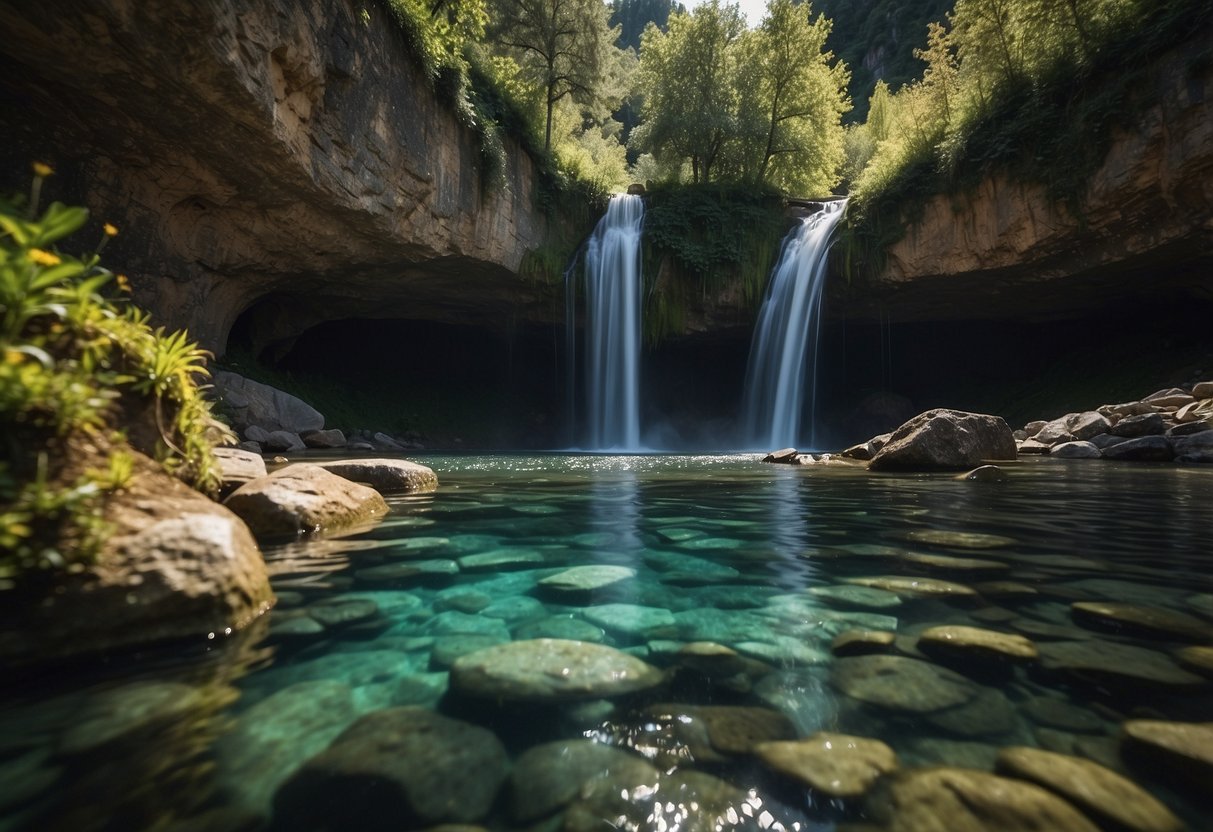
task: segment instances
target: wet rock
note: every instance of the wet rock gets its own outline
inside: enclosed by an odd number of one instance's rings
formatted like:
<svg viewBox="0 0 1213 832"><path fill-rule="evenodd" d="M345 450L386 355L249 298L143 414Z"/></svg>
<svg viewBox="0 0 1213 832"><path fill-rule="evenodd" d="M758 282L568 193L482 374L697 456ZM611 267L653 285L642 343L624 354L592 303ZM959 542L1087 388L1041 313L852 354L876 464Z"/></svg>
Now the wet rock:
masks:
<svg viewBox="0 0 1213 832"><path fill-rule="evenodd" d="M431 649L430 668L436 670L447 670L461 657L490 647L509 642L508 636L500 634L486 634L460 633L436 637Z"/></svg>
<svg viewBox="0 0 1213 832"><path fill-rule="evenodd" d="M263 538L285 537L323 529L337 529L376 518L387 513L387 506L378 492L352 482L315 465L294 464L243 485L227 498L223 503L243 519L256 536Z"/></svg>
<svg viewBox="0 0 1213 832"><path fill-rule="evenodd" d="M1183 785L1191 789L1193 793L1208 799L1209 785L1213 780L1213 722L1191 723L1151 720L1129 720L1122 724L1122 753L1126 760L1157 777L1162 778L1167 782Z"/></svg>
<svg viewBox="0 0 1213 832"><path fill-rule="evenodd" d="M308 607L307 614L313 619L326 627L342 627L375 618L379 613L378 605L373 601L366 599L351 599L335 598L319 602Z"/></svg>
<svg viewBox="0 0 1213 832"><path fill-rule="evenodd" d="M287 619L274 614L271 620L271 628L270 635L273 639L290 642L311 640L325 634L326 630L324 626L316 620L306 615L293 615Z"/></svg>
<svg viewBox="0 0 1213 832"><path fill-rule="evenodd" d="M934 554L912 552L906 554L901 558L902 562L930 571L973 573L992 573L1009 571L1010 567L1006 564L1001 562L982 559L968 558Z"/></svg>
<svg viewBox="0 0 1213 832"><path fill-rule="evenodd" d="M987 460L1016 459L1016 447L1010 429L1000 417L942 409L937 409L920 414L894 431L889 442L868 463L871 470L908 470L969 469Z"/></svg>
<svg viewBox="0 0 1213 832"><path fill-rule="evenodd" d="M529 640L543 638L591 642L596 643L605 640L605 632L600 628L582 619L570 616L553 616L525 624L519 627L515 634L518 640Z"/></svg>
<svg viewBox="0 0 1213 832"><path fill-rule="evenodd" d="M974 532L967 532L939 529L919 529L906 533L905 538L909 541L944 547L981 550L1001 548L1015 544L1016 540L1002 535Z"/></svg>
<svg viewBox="0 0 1213 832"><path fill-rule="evenodd" d="M794 448L786 448L768 453L761 461L765 463L790 464L798 464L798 460L799 452Z"/></svg>
<svg viewBox="0 0 1213 832"><path fill-rule="evenodd" d="M927 715L926 720L931 725L957 735L969 738L1006 735L1015 731L1019 725L1014 706L1001 691L993 688L982 688L976 697L965 704Z"/></svg>
<svg viewBox="0 0 1213 832"><path fill-rule="evenodd" d="M387 830L423 827L445 822L468 823L486 816L507 773L508 759L503 746L489 730L445 717L419 706L380 710L363 717L343 732L325 751L307 761L279 790L274 801L275 821L289 828Z"/></svg>
<svg viewBox="0 0 1213 832"><path fill-rule="evenodd" d="M545 606L536 599L526 596L504 597L484 608L480 613L485 617L499 619L506 622L518 622L532 620L546 615L547 611Z"/></svg>
<svg viewBox="0 0 1213 832"><path fill-rule="evenodd" d="M539 586L546 590L561 592L590 592L604 588L635 577L637 571L630 567L606 565L590 565L574 567L539 581Z"/></svg>
<svg viewBox="0 0 1213 832"><path fill-rule="evenodd" d="M452 610L468 614L478 613L493 603L492 597L486 593L458 586L450 589L440 591L435 597L433 607L436 612Z"/></svg>
<svg viewBox="0 0 1213 832"><path fill-rule="evenodd" d="M1160 390L1146 397L1143 401L1157 408L1177 408L1194 402L1195 398L1180 388L1170 388L1165 390Z"/></svg>
<svg viewBox="0 0 1213 832"><path fill-rule="evenodd" d="M1030 598L1039 595L1039 590L1027 584L1015 581L989 581L973 584L972 588L986 598L1001 599Z"/></svg>
<svg viewBox="0 0 1213 832"><path fill-rule="evenodd" d="M1101 629L1166 640L1206 642L1213 638L1213 627L1190 615L1172 610L1126 603L1097 601L1093 602L1075 602L1070 606L1074 621Z"/></svg>
<svg viewBox="0 0 1213 832"><path fill-rule="evenodd" d="M375 432L371 438L371 443L376 450L387 451L403 451L407 450L405 445L386 433L380 432Z"/></svg>
<svg viewBox="0 0 1213 832"><path fill-rule="evenodd" d="M995 745L972 740L946 739L938 737L920 737L912 741L899 752L903 761L917 765L954 766L983 771L993 770L999 748Z"/></svg>
<svg viewBox="0 0 1213 832"><path fill-rule="evenodd" d="M1072 441L1059 444L1051 448L1050 455L1057 458L1070 459L1096 459L1102 456L1101 450L1095 445L1088 441Z"/></svg>
<svg viewBox="0 0 1213 832"><path fill-rule="evenodd" d="M688 759L702 763L723 762L731 756L749 754L761 743L796 737L796 727L778 711L755 707L672 704L655 704L644 709L641 715L645 726L653 728L650 738L664 749L665 763L677 764Z"/></svg>
<svg viewBox="0 0 1213 832"><path fill-rule="evenodd" d="M872 705L891 710L912 713L928 713L964 704L977 695L977 688L960 674L915 659L895 656L871 655L839 659L835 662L831 676L832 685L846 695Z"/></svg>
<svg viewBox="0 0 1213 832"><path fill-rule="evenodd" d="M218 775L227 798L240 806L268 815L274 792L311 756L321 751L357 717L351 687L329 679L298 683L285 687L240 713L231 732L220 739L216 746L216 756L219 762Z"/></svg>
<svg viewBox="0 0 1213 832"><path fill-rule="evenodd" d="M650 762L635 754L588 740L563 740L527 749L515 762L509 781L511 814L516 822L529 823L547 817L576 799L592 781L609 778L619 784L629 783L633 786L656 781L659 772Z"/></svg>
<svg viewBox="0 0 1213 832"><path fill-rule="evenodd" d="M467 614L456 611L446 611L429 618L425 623L423 629L427 634L438 635L470 634L495 636L504 640L508 639L508 628L504 621L483 616Z"/></svg>
<svg viewBox="0 0 1213 832"><path fill-rule="evenodd" d="M921 634L917 642L918 649L930 656L953 660L966 660L1020 663L1032 663L1038 658L1038 651L1035 645L1026 637L966 626L949 625L929 628Z"/></svg>
<svg viewBox="0 0 1213 832"><path fill-rule="evenodd" d="M601 605L586 608L583 615L587 620L602 627L608 631L626 636L651 638L664 633L676 633L676 623L674 615L668 609L631 604L618 603Z"/></svg>
<svg viewBox="0 0 1213 832"><path fill-rule="evenodd" d="M1133 439L1103 449L1104 458L1117 461L1148 461L1163 462L1173 460L1174 453L1170 443L1165 437L1152 435Z"/></svg>
<svg viewBox="0 0 1213 832"><path fill-rule="evenodd" d="M875 814L888 817L888 832L1040 832L1045 829L1071 832L1098 832L1098 828L1069 803L1036 785L979 771L954 768L937 768L909 772L896 778L888 791L887 797L872 807Z"/></svg>
<svg viewBox="0 0 1213 832"><path fill-rule="evenodd" d="M267 451L280 452L293 452L305 450L306 446L298 434L289 431L277 430L269 432L262 444Z"/></svg>
<svg viewBox="0 0 1213 832"><path fill-rule="evenodd" d="M1128 438L1134 438L1150 436L1158 436L1164 433L1166 429L1166 423L1162 416L1154 411L1137 415L1126 416L1115 423L1107 432L1113 435Z"/></svg>
<svg viewBox="0 0 1213 832"><path fill-rule="evenodd" d="M1213 398L1213 381L1203 381L1195 384L1190 394L1197 400L1205 399L1209 399Z"/></svg>
<svg viewBox="0 0 1213 832"><path fill-rule="evenodd" d="M455 561L447 559L428 559L385 564L357 570L354 575L358 582L386 587L429 583L436 581L449 581L459 570Z"/></svg>
<svg viewBox="0 0 1213 832"><path fill-rule="evenodd" d="M831 651L836 656L843 657L882 653L887 652L894 642L896 637L896 633L885 631L859 630L848 630L835 637L831 644Z"/></svg>
<svg viewBox="0 0 1213 832"><path fill-rule="evenodd" d="M1120 444L1128 440L1127 437L1116 436L1109 434L1100 434L1091 438L1090 442L1098 449L1102 450L1110 446Z"/></svg>
<svg viewBox="0 0 1213 832"><path fill-rule="evenodd" d="M694 556L670 552L647 552L644 557L646 563L655 570L661 572L662 583L681 584L726 583L739 579L741 573L735 568Z"/></svg>
<svg viewBox="0 0 1213 832"><path fill-rule="evenodd" d="M1156 409L1152 404L1141 401L1108 405L1104 405L1098 408L1099 412L1113 420L1122 420L1129 417L1156 413Z"/></svg>
<svg viewBox="0 0 1213 832"><path fill-rule="evenodd" d="M1030 438L1017 443L1017 450L1019 454L1032 455L1044 455L1050 453L1051 445Z"/></svg>
<svg viewBox="0 0 1213 832"><path fill-rule="evenodd" d="M251 480L266 476L267 471L263 457L259 453L233 448L214 448L214 454L219 470L221 480L220 493L224 497Z"/></svg>
<svg viewBox="0 0 1213 832"><path fill-rule="evenodd" d="M200 690L189 685L176 682L137 682L108 690L88 698L83 708L74 715L72 724L60 738L58 750L61 755L76 755L92 752L110 743L142 734L185 716L205 702Z"/></svg>
<svg viewBox="0 0 1213 832"><path fill-rule="evenodd" d="M804 739L795 741L763 743L755 747L754 753L770 770L794 779L817 792L831 797L856 798L866 793L876 779L897 769L897 757L891 748L878 740L835 733L819 732Z"/></svg>
<svg viewBox="0 0 1213 832"><path fill-rule="evenodd" d="M1039 431L1030 437L1036 441L1049 445L1073 441L1076 437L1070 432L1067 422L1067 416L1047 422Z"/></svg>
<svg viewBox="0 0 1213 832"><path fill-rule="evenodd" d="M1002 749L995 765L998 773L1033 782L1065 798L1088 814L1117 828L1146 832L1178 832L1184 828L1179 819L1159 801L1128 779L1096 763L1066 755L1027 747L1011 747Z"/></svg>
<svg viewBox="0 0 1213 832"><path fill-rule="evenodd" d="M510 570L533 569L545 565L546 561L542 554L532 549L520 548L505 548L458 557L457 562L462 571L471 573L478 572L500 572Z"/></svg>
<svg viewBox="0 0 1213 832"><path fill-rule="evenodd" d="M613 697L651 688L662 682L662 673L646 663L613 648L584 642L543 639L537 639L504 644L461 657L451 668L450 690L460 695L481 699L522 702L559 702Z"/></svg>
<svg viewBox="0 0 1213 832"><path fill-rule="evenodd" d="M316 463L332 473L352 481L364 484L384 494L403 493L422 493L434 490L439 483L434 470L417 463L398 459L359 459Z"/></svg>
<svg viewBox="0 0 1213 832"><path fill-rule="evenodd" d="M1171 658L1159 652L1131 645L1117 644L1100 640L1044 642L1038 645L1043 669L1052 673L1057 673L1076 681L1099 685L1133 689L1154 687L1163 689L1186 690L1203 687L1205 680L1178 667Z"/></svg>
<svg viewBox="0 0 1213 832"><path fill-rule="evenodd" d="M1213 430L1206 430L1186 435L1177 437L1171 441L1175 454L1179 456L1194 455L1213 452Z"/></svg>
<svg viewBox="0 0 1213 832"><path fill-rule="evenodd" d="M969 587L958 583L936 579L906 576L875 576L871 577L849 579L849 582L857 585L876 588L906 596L915 597L959 598L963 599L976 597L976 592Z"/></svg>
<svg viewBox="0 0 1213 832"><path fill-rule="evenodd" d="M974 482L1002 482L1007 479L1007 475L1003 469L994 465L983 465L965 473L957 476L957 479Z"/></svg>
<svg viewBox="0 0 1213 832"><path fill-rule="evenodd" d="M717 832L721 829L740 825L746 817L741 810L749 806L749 816L757 816L764 810L770 818L768 825L775 822L771 810L779 811L775 805L763 806L756 810L747 801L751 799L747 793L718 778L694 770L680 770L670 773L661 773L645 782L617 778L612 774L592 780L570 806L564 818L561 832L602 832L604 817L618 828L639 829L677 829L681 832ZM783 825L791 829L791 820Z"/></svg>
<svg viewBox="0 0 1213 832"><path fill-rule="evenodd" d="M1174 655L1178 663L1185 669L1213 678L1213 647L1207 646L1189 646L1176 651Z"/></svg>
<svg viewBox="0 0 1213 832"><path fill-rule="evenodd" d="M1022 712L1035 723L1048 727L1076 733L1101 733L1104 728L1103 720L1089 710L1054 697L1036 696L1028 699L1020 705Z"/></svg>
<svg viewBox="0 0 1213 832"><path fill-rule="evenodd" d="M318 449L328 449L343 448L348 444L344 433L338 429L319 430L309 431L299 434L306 447Z"/></svg>
<svg viewBox="0 0 1213 832"><path fill-rule="evenodd" d="M838 605L880 610L896 608L902 604L901 597L894 592L865 586L847 585L809 587L809 593L817 597L823 598Z"/></svg>

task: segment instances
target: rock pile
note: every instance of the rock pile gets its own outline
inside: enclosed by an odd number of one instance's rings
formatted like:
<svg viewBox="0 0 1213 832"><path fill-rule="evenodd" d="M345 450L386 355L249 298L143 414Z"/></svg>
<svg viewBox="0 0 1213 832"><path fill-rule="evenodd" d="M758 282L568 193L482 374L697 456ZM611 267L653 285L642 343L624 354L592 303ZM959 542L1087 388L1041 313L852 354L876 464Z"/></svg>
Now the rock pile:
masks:
<svg viewBox="0 0 1213 832"><path fill-rule="evenodd" d="M1213 380L1195 384L1191 389L1171 388L1160 390L1138 401L1104 405L1092 411L1071 413L1049 421L1033 421L1014 433L1019 452L1025 454L1046 454L1061 458L1099 458L1128 461L1174 461L1184 463L1213 463Z"/></svg>

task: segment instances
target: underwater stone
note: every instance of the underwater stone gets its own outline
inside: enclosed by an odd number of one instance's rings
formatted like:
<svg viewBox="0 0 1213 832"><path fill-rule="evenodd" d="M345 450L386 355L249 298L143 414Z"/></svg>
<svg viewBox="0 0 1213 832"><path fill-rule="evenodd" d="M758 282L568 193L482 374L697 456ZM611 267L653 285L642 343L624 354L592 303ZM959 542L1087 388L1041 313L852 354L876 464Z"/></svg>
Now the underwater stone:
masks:
<svg viewBox="0 0 1213 832"><path fill-rule="evenodd" d="M861 630L848 630L835 637L831 644L831 650L835 656L844 657L887 652L888 648L892 646L896 637L896 633L885 631Z"/></svg>
<svg viewBox="0 0 1213 832"><path fill-rule="evenodd" d="M459 658L451 669L451 691L462 695L482 699L522 702L560 702L613 697L651 688L663 682L663 673L648 664L613 648L584 642L549 639L536 639L515 642L485 649Z"/></svg>
<svg viewBox="0 0 1213 832"><path fill-rule="evenodd" d="M1016 542L1013 538L995 534L934 529L921 529L908 532L903 536L909 541L945 547L969 549L988 549L1001 548L1012 545Z"/></svg>
<svg viewBox="0 0 1213 832"><path fill-rule="evenodd" d="M524 624L515 631L515 635L518 640L530 640L540 638L593 642L602 642L606 633L600 628L582 619L569 616L553 616Z"/></svg>
<svg viewBox="0 0 1213 832"><path fill-rule="evenodd" d="M327 627L338 627L368 620L374 618L379 612L378 605L373 601L365 599L351 599L335 598L313 604L307 608L307 615Z"/></svg>
<svg viewBox="0 0 1213 832"><path fill-rule="evenodd" d="M668 609L630 604L617 603L589 607L584 610L583 615L589 621L610 631L633 637L650 636L662 631L671 630L675 627L675 617Z"/></svg>
<svg viewBox="0 0 1213 832"><path fill-rule="evenodd" d="M976 597L976 592L968 586L953 582L922 577L904 576L877 576L862 578L853 578L848 581L856 585L871 587L913 597L946 597L969 598Z"/></svg>
<svg viewBox="0 0 1213 832"><path fill-rule="evenodd" d="M1041 725L1072 732L1085 733L1099 733L1103 731L1104 725L1103 720L1089 710L1072 704L1064 700L1046 696L1035 696L1019 704L1022 712L1031 720Z"/></svg>
<svg viewBox="0 0 1213 832"><path fill-rule="evenodd" d="M586 592L600 589L634 577L637 573L635 569L629 567L606 565L592 565L575 567L540 580L539 585L550 590L574 592Z"/></svg>
<svg viewBox="0 0 1213 832"><path fill-rule="evenodd" d="M835 733L819 732L804 739L795 741L762 743L754 749L755 755L772 770L795 779L817 792L833 797L854 798L863 795L879 777L897 769L896 755L888 745L877 740Z"/></svg>
<svg viewBox="0 0 1213 832"><path fill-rule="evenodd" d="M918 636L917 648L929 655L950 658L1003 661L1021 663L1034 662L1038 657L1038 651L1035 645L1026 637L966 626L947 625L929 628Z"/></svg>
<svg viewBox="0 0 1213 832"><path fill-rule="evenodd" d="M1209 783L1213 782L1213 722L1191 723L1156 720L1129 720L1122 724L1122 753L1127 760L1158 776L1163 775L1171 782L1187 786L1197 795L1208 797Z"/></svg>
<svg viewBox="0 0 1213 832"><path fill-rule="evenodd" d="M1145 685L1178 690L1196 689L1208 685L1207 681L1178 667L1171 658L1161 653L1141 647L1091 639L1089 640L1048 642L1038 645L1041 657L1041 665L1046 671L1064 674L1076 681L1093 684L1132 687Z"/></svg>
<svg viewBox="0 0 1213 832"><path fill-rule="evenodd" d="M526 823L544 818L577 798L591 781L608 778L615 782L639 785L657 779L658 771L651 763L636 754L589 740L570 740L549 743L528 749L516 760L509 781L511 814L516 821Z"/></svg>
<svg viewBox="0 0 1213 832"><path fill-rule="evenodd" d="M1154 797L1126 778L1094 762L1031 747L1009 747L1000 751L996 764L996 772L1033 782L1065 798L1093 816L1122 829L1138 832L1179 832L1184 826L1175 815Z"/></svg>
<svg viewBox="0 0 1213 832"><path fill-rule="evenodd" d="M155 682L149 681L129 684L106 691L89 698L75 715L72 724L60 739L58 748L59 754L74 755L90 752L110 743L124 739L180 718L204 704L205 699L201 691L193 686L177 682Z"/></svg>
<svg viewBox="0 0 1213 832"><path fill-rule="evenodd" d="M275 822L288 827L318 830L393 830L426 827L445 822L468 823L486 816L507 773L508 757L496 735L483 728L448 718L421 707L399 707L372 712L351 725L323 752L307 761L275 795Z"/></svg>
<svg viewBox="0 0 1213 832"><path fill-rule="evenodd" d="M1213 639L1213 626L1187 614L1167 609L1114 602L1076 602L1071 605L1071 613L1078 623L1094 625L1102 629L1128 633L1146 637L1180 641L1207 642Z"/></svg>
<svg viewBox="0 0 1213 832"><path fill-rule="evenodd" d="M891 710L913 713L927 713L964 704L977 695L977 688L963 676L952 671L916 659L894 656L873 655L839 659L835 664L831 676L831 684L844 694L864 702Z"/></svg>
<svg viewBox="0 0 1213 832"><path fill-rule="evenodd" d="M810 587L808 591L813 595L841 605L852 606L869 609L889 609L902 605L902 599L896 593L872 587L849 585Z"/></svg>

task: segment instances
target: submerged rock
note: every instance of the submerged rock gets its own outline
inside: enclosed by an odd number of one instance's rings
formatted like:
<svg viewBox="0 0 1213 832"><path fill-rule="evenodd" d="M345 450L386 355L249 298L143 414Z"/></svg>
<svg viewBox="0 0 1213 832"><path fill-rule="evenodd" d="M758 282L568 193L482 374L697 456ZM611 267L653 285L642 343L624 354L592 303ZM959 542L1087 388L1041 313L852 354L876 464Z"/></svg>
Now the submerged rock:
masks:
<svg viewBox="0 0 1213 832"><path fill-rule="evenodd" d="M636 576L637 571L630 567L607 565L587 565L574 567L539 581L539 586L547 590L559 592L589 592L607 587Z"/></svg>
<svg viewBox="0 0 1213 832"><path fill-rule="evenodd" d="M304 532L345 527L386 514L387 506L382 497L373 489L357 484L315 465L295 464L245 484L227 498L224 504L241 517L258 537L270 538L291 536Z"/></svg>
<svg viewBox="0 0 1213 832"><path fill-rule="evenodd" d="M1032 641L1020 635L1009 634L968 626L946 625L928 628L918 637L917 646L925 654L951 659L1024 663L1034 662L1038 657L1038 650Z"/></svg>
<svg viewBox="0 0 1213 832"><path fill-rule="evenodd" d="M974 598L977 594L973 589L958 583L936 579L907 576L876 576L872 577L850 579L850 582L861 586L872 587L912 597L947 597Z"/></svg>
<svg viewBox="0 0 1213 832"><path fill-rule="evenodd" d="M1180 832L1184 827L1178 818L1158 800L1128 779L1096 763L1066 755L1029 747L1012 747L1001 750L996 764L998 773L1033 782L1065 798L1093 816L1118 828L1143 832Z"/></svg>
<svg viewBox="0 0 1213 832"><path fill-rule="evenodd" d="M897 767L896 756L891 748L878 740L841 734L819 732L804 739L795 741L762 743L754 749L755 755L770 769L800 782L817 792L831 797L854 798L863 795L880 776L894 771Z"/></svg>
<svg viewBox="0 0 1213 832"><path fill-rule="evenodd" d="M575 800L593 781L608 778L619 784L631 783L627 788L656 780L659 772L651 763L636 754L589 740L563 740L530 748L516 760L509 781L511 813L515 821L526 824L548 816Z"/></svg>
<svg viewBox="0 0 1213 832"><path fill-rule="evenodd" d="M1106 686L1117 686L1130 688L1151 687L1181 690L1195 689L1207 684L1206 680L1182 669L1169 657L1159 652L1131 645L1118 644L1096 639L1090 640L1046 642L1039 644L1042 668L1047 671L1061 674L1077 681Z"/></svg>
<svg viewBox="0 0 1213 832"><path fill-rule="evenodd" d="M896 639L896 634L888 631L858 630L848 630L835 637L831 644L831 650L835 656L843 657L863 655L887 652Z"/></svg>
<svg viewBox="0 0 1213 832"><path fill-rule="evenodd" d="M847 585L810 587L808 591L812 595L823 598L838 605L881 610L896 608L902 605L901 597L894 592L867 586Z"/></svg>
<svg viewBox="0 0 1213 832"><path fill-rule="evenodd" d="M895 656L872 655L838 659L834 665L830 681L836 689L855 699L890 710L912 713L928 713L964 704L977 695L977 688L962 675L917 659Z"/></svg>
<svg viewBox="0 0 1213 832"><path fill-rule="evenodd" d="M343 732L325 751L312 758L280 788L274 800L275 822L287 827L320 830L392 830L427 827L446 822L469 823L486 816L507 773L508 757L498 738L488 730L439 715L423 707L401 707L377 711L361 718Z"/></svg>
<svg viewBox="0 0 1213 832"><path fill-rule="evenodd" d="M1132 604L1100 601L1096 602L1076 602L1071 605L1071 612L1077 622L1091 625L1104 629L1157 639L1197 642L1207 642L1213 639L1213 627L1191 615L1168 609Z"/></svg>
<svg viewBox="0 0 1213 832"><path fill-rule="evenodd" d="M870 470L962 470L973 467L987 460L1012 460L1016 458L1016 446L1009 427L1001 417L943 409L936 409L920 414L894 431L888 443L869 462Z"/></svg>
<svg viewBox="0 0 1213 832"><path fill-rule="evenodd" d="M1213 780L1213 722L1191 723L1156 720L1129 720L1122 724L1122 752L1126 759L1155 775L1189 787L1196 794L1208 798L1210 784Z"/></svg>
<svg viewBox="0 0 1213 832"><path fill-rule="evenodd" d="M672 633L676 626L676 619L668 609L631 604L616 603L587 607L583 614L587 620L602 627L608 631L632 637L652 637L666 633Z"/></svg>
<svg viewBox="0 0 1213 832"><path fill-rule="evenodd" d="M584 642L549 639L537 639L500 645L460 657L452 666L450 682L452 692L472 698L517 702L561 702L614 697L654 687L663 681L663 673L643 661L613 648Z"/></svg>
<svg viewBox="0 0 1213 832"><path fill-rule="evenodd" d="M1098 832L1098 828L1069 803L1036 785L975 770L952 768L914 770L896 778L887 794L873 806L876 815L889 817L887 829L891 832L1040 832L1044 830L1064 830L1068 832Z"/></svg>

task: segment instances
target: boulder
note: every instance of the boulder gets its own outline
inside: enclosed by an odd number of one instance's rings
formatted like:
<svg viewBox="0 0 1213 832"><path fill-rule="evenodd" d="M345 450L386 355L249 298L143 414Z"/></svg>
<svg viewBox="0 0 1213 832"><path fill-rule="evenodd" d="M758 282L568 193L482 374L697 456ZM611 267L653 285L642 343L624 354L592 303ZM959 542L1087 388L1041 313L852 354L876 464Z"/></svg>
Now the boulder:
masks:
<svg viewBox="0 0 1213 832"><path fill-rule="evenodd" d="M962 470L971 468L987 460L1011 460L1016 458L1016 446L1009 427L1001 417L943 409L936 409L921 414L894 431L888 444L875 455L869 464L870 470Z"/></svg>
<svg viewBox="0 0 1213 832"><path fill-rule="evenodd" d="M1172 460L1175 454L1170 442L1162 435L1147 435L1131 439L1103 449L1103 458L1119 461L1150 461L1163 462Z"/></svg>
<svg viewBox="0 0 1213 832"><path fill-rule="evenodd" d="M1213 430L1206 430L1172 439L1172 446L1176 456L1192 455L1213 452Z"/></svg>
<svg viewBox="0 0 1213 832"><path fill-rule="evenodd" d="M1042 455L1049 454L1051 447L1049 444L1029 438L1021 442L1017 442L1017 452L1023 454Z"/></svg>
<svg viewBox="0 0 1213 832"><path fill-rule="evenodd" d="M410 461L394 459L360 459L315 463L320 467L343 478L369 486L383 494L424 492L434 490L439 482L433 469Z"/></svg>
<svg viewBox="0 0 1213 832"><path fill-rule="evenodd" d="M1061 443L1051 448L1050 455L1054 457L1066 459L1096 459L1102 456L1100 449L1090 441L1071 441Z"/></svg>
<svg viewBox="0 0 1213 832"><path fill-rule="evenodd" d="M797 464L798 452L795 448L787 448L771 452L762 458L762 462L766 463Z"/></svg>
<svg viewBox="0 0 1213 832"><path fill-rule="evenodd" d="M1162 435L1166 429L1166 423L1162 416L1155 412L1126 416L1115 423L1108 432L1114 435L1129 438Z"/></svg>
<svg viewBox="0 0 1213 832"><path fill-rule="evenodd" d="M377 491L350 481L315 465L293 464L241 486L224 501L225 505L241 517L259 538L287 537L305 532L336 529L379 517L387 512L387 506Z"/></svg>
<svg viewBox="0 0 1213 832"><path fill-rule="evenodd" d="M234 426L242 428L252 425L260 426L268 431L282 430L297 434L324 428L324 417L307 403L296 397L275 388L243 377L235 373L220 370L213 373L212 381L217 395L231 413ZM251 436L245 437L257 441L263 441Z"/></svg>
<svg viewBox="0 0 1213 832"><path fill-rule="evenodd" d="M1213 381L1203 381L1195 385L1190 393L1195 399L1202 400L1213 399Z"/></svg>
<svg viewBox="0 0 1213 832"><path fill-rule="evenodd" d="M325 449L341 448L347 446L347 440L343 432L337 429L309 431L301 434L301 438L306 446L310 448Z"/></svg>
<svg viewBox="0 0 1213 832"><path fill-rule="evenodd" d="M376 432L372 438L372 442L375 448L379 450L398 451L408 450L405 446L394 438L382 432Z"/></svg>
<svg viewBox="0 0 1213 832"><path fill-rule="evenodd" d="M343 732L326 750L311 759L280 788L274 799L275 821L285 828L385 830L426 828L443 823L471 823L486 816L508 771L508 757L500 741L489 730L439 715L428 708L413 706L380 710L364 716Z"/></svg>
<svg viewBox="0 0 1213 832"><path fill-rule="evenodd" d="M221 480L220 495L225 496L250 481L267 475L267 469L263 458L260 454L241 449L229 448L215 448L214 454L219 470Z"/></svg>
<svg viewBox="0 0 1213 832"><path fill-rule="evenodd" d="M11 663L28 663L183 639L202 644L208 639L243 628L270 608L273 598L262 556L247 526L236 515L167 474L156 462L126 447L135 464L130 484L107 499L105 519L111 528L95 561L79 572L57 576L53 585L16 583L0 608L0 657ZM106 453L91 445L77 449L71 460L82 469L103 467Z"/></svg>
<svg viewBox="0 0 1213 832"><path fill-rule="evenodd" d="M306 445L297 433L284 430L276 430L268 433L261 443L267 451L286 452L294 452L306 449Z"/></svg>

